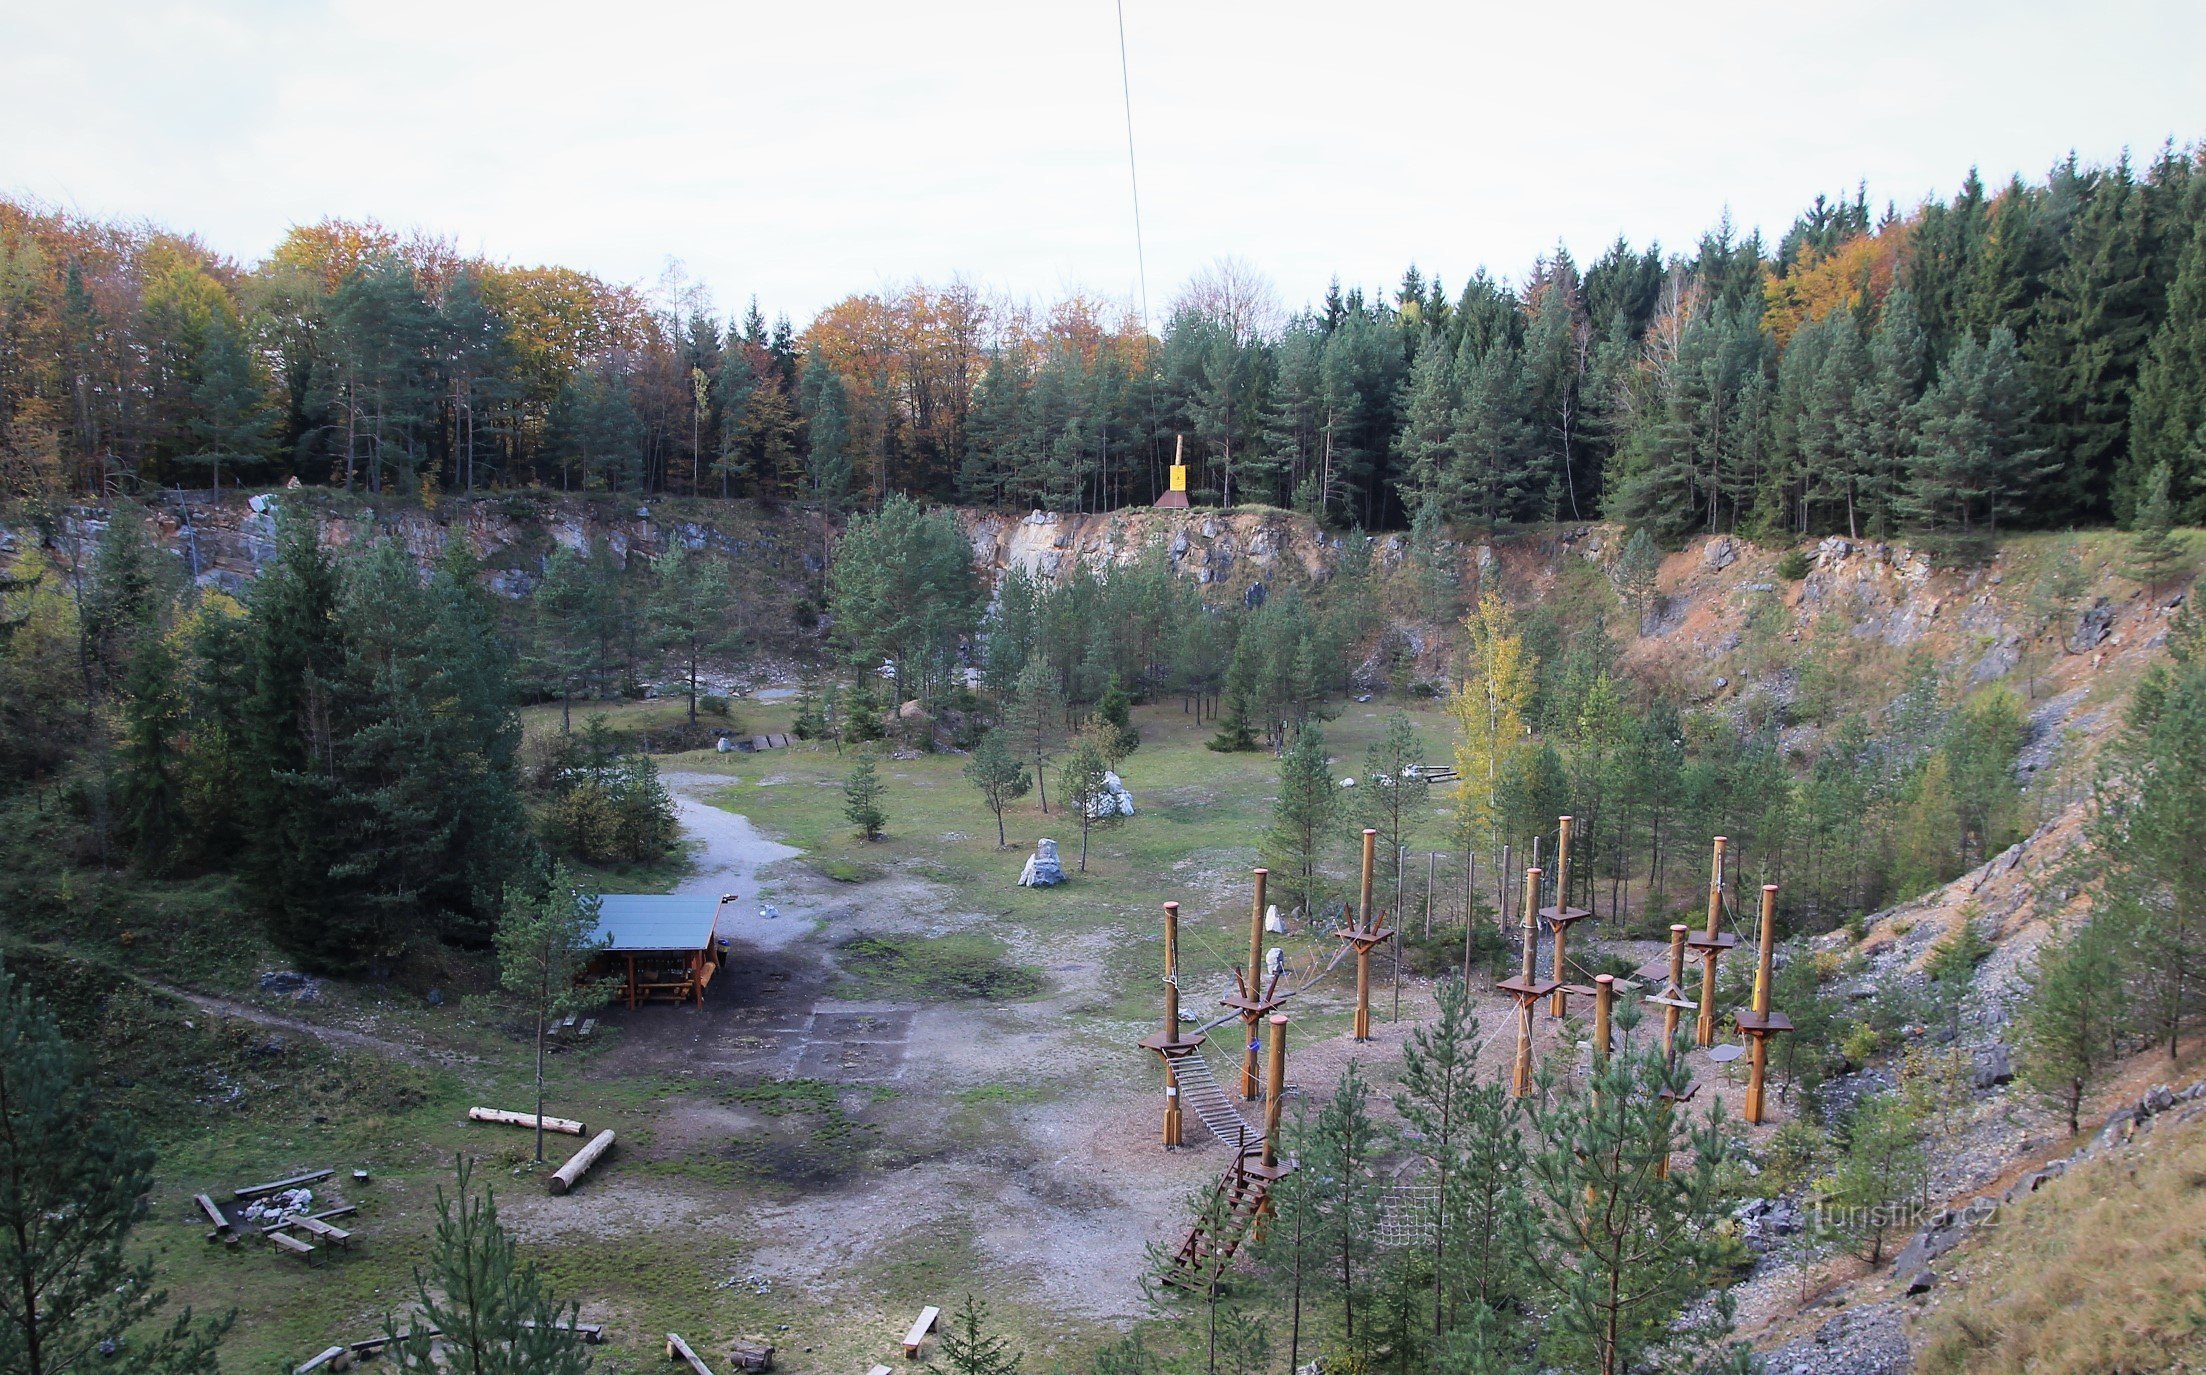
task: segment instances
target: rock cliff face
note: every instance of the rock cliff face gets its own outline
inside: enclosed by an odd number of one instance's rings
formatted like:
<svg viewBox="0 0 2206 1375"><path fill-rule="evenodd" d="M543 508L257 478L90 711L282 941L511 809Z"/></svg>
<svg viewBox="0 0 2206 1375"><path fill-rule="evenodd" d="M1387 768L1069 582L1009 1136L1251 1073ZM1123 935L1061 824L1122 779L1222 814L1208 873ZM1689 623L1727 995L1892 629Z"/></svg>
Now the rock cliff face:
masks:
<svg viewBox="0 0 2206 1375"><path fill-rule="evenodd" d="M522 494L445 502L434 508L369 500L324 489L253 495L163 497L146 507L157 540L182 562L188 575L202 584L237 592L274 556L278 509L288 503L316 517L323 546L343 550L383 537L399 540L425 567L437 560L451 539L463 539L485 566L485 576L496 591L509 598L525 597L541 581L544 561L556 547L583 552L600 538L619 562L657 557L677 543L720 552L739 562L817 574L824 566L825 535L818 517L791 509L770 510L749 504L647 503L606 498ZM0 566L10 566L30 544L43 545L63 567L89 557L109 516L103 507L67 507L45 520L0 520Z"/></svg>
<svg viewBox="0 0 2206 1375"><path fill-rule="evenodd" d="M1284 579L1303 584L1327 578L1342 547L1342 537L1325 533L1305 518L1280 510L1160 510L1135 508L1101 515L1075 515L1038 511L1020 517L991 512L966 512L961 515L971 533L976 564L991 583L1014 566L1045 582L1063 581L1082 565L1093 571L1134 561L1151 545L1161 545L1176 570L1205 586L1224 586L1243 592L1252 585L1271 586ZM1400 536L1383 536L1382 546L1391 541L1399 559Z"/></svg>

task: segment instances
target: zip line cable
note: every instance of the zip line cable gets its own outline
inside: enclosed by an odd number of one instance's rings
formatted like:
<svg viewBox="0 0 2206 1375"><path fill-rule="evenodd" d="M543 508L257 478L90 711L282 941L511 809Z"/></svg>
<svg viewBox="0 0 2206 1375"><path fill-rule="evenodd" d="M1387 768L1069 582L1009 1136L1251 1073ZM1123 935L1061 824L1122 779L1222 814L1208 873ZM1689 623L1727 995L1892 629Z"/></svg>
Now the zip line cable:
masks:
<svg viewBox="0 0 2206 1375"><path fill-rule="evenodd" d="M1150 312L1146 276L1145 256L1130 91L1130 68L1128 60L1123 0L1115 0L1121 64L1122 95L1127 141L1137 263L1143 329L1148 330Z"/></svg>
<svg viewBox="0 0 2206 1375"><path fill-rule="evenodd" d="M1134 226L1141 327L1145 338L1150 334L1150 306L1146 275L1145 251L1130 93L1130 65L1128 59L1123 0L1114 0L1121 60L1122 100L1127 140L1130 184ZM1144 368L1148 406L1151 413L1150 444L1152 485L1156 477L1160 421L1156 401L1154 377Z"/></svg>

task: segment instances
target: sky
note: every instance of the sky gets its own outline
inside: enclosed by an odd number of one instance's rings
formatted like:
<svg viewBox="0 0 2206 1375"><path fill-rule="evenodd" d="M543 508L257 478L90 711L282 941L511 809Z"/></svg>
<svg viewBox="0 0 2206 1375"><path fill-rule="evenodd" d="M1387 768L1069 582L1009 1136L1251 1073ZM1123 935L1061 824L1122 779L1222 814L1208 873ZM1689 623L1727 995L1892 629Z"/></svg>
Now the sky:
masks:
<svg viewBox="0 0 2206 1375"><path fill-rule="evenodd" d="M243 263L263 257L291 226L337 216L427 232L499 262L563 264L643 287L701 281L723 311L751 298L798 321L847 294L954 276L1037 305L1073 292L1140 301L1117 15L1112 0L803 4L445 0L8 0L0 5L0 193L75 212L185 230ZM2206 3L1860 0L1848 6L1675 1L1580 4L1122 0L1149 303L1160 316L1190 274L1229 255L1267 275L1290 310L1320 298L1329 280L1391 288L1411 262L1455 289L1478 266L1515 278L1559 242L1586 263L1616 237L1686 248L1722 214L1776 236L1819 191L1911 204L1955 188L1969 168L2035 178L2072 149L2089 162L2206 138Z"/></svg>

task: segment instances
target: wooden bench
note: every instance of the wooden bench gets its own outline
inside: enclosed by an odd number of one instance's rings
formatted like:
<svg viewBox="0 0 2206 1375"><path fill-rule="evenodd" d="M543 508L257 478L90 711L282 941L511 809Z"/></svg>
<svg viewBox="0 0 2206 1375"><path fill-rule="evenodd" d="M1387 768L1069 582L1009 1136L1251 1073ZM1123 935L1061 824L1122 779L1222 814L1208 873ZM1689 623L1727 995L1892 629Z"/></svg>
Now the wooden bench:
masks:
<svg viewBox="0 0 2206 1375"><path fill-rule="evenodd" d="M667 1349L669 1360L685 1361L696 1375L714 1375L708 1366L680 1335L671 1332L666 1335Z"/></svg>
<svg viewBox="0 0 2206 1375"><path fill-rule="evenodd" d="M293 1224L296 1229L307 1232L322 1241L348 1247L351 1237L349 1232L310 1216L298 1218Z"/></svg>
<svg viewBox="0 0 2206 1375"><path fill-rule="evenodd" d="M305 1259L311 1259L315 1252L315 1247L296 1238L285 1232L277 1231L267 1233L268 1240L280 1249Z"/></svg>
<svg viewBox="0 0 2206 1375"><path fill-rule="evenodd" d="M867 1375L892 1375L891 1366L876 1364L867 1373Z"/></svg>
<svg viewBox="0 0 2206 1375"><path fill-rule="evenodd" d="M939 1306L928 1306L923 1309L902 1341L906 1359L916 1359L926 1336L937 1324L940 1314Z"/></svg>
<svg viewBox="0 0 2206 1375"><path fill-rule="evenodd" d="M294 1375L308 1375L325 1367L332 1371L344 1371L351 1365L354 1352L346 1345L336 1345L325 1349L312 1358L296 1367Z"/></svg>
<svg viewBox="0 0 2206 1375"><path fill-rule="evenodd" d="M317 1182L331 1176L335 1172L333 1168L325 1168L270 1182L246 1186L236 1189L233 1193L234 1198L242 1201Z"/></svg>

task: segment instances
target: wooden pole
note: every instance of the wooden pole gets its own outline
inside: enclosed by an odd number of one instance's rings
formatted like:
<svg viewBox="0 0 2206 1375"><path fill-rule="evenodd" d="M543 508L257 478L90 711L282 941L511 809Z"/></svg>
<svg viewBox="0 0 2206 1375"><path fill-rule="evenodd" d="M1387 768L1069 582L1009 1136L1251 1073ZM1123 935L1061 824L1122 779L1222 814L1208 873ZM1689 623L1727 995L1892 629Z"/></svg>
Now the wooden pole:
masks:
<svg viewBox="0 0 2206 1375"><path fill-rule="evenodd" d="M1711 944L1702 949L1703 967L1700 1002L1696 1026L1696 1044L1704 1048L1713 1045L1715 1026L1715 996L1717 949ZM1714 837L1711 877L1708 891L1705 936L1712 943L1719 933L1724 865L1727 837Z"/></svg>
<svg viewBox="0 0 2206 1375"><path fill-rule="evenodd" d="M1504 844L1502 848L1501 869L1497 876L1497 922L1502 936L1506 940L1509 930L1508 898L1509 894L1509 878L1513 862L1511 845Z"/></svg>
<svg viewBox="0 0 2206 1375"><path fill-rule="evenodd" d="M1276 1166L1278 1154L1288 1018L1283 1014L1274 1013L1269 1016L1268 1073L1268 1093L1265 1115L1265 1130L1262 1158L1263 1165L1268 1168Z"/></svg>
<svg viewBox="0 0 2206 1375"><path fill-rule="evenodd" d="M1373 930L1372 896L1375 864L1376 829L1364 828L1362 836L1360 894L1357 927L1359 933ZM1363 940L1356 940L1357 999L1352 1038L1359 1043L1369 1041L1370 947Z"/></svg>
<svg viewBox="0 0 2206 1375"><path fill-rule="evenodd" d="M1762 889L1760 932L1761 943L1754 994L1753 1009L1758 1019L1766 1019L1770 1011L1770 989L1773 961L1775 899L1778 889L1776 884L1765 884ZM1747 1123L1758 1125L1764 1120L1766 1066L1769 1035L1765 1028L1752 1036L1749 1076L1745 1113Z"/></svg>
<svg viewBox="0 0 2206 1375"><path fill-rule="evenodd" d="M1534 987L1536 958L1536 919L1537 895L1543 871L1536 867L1528 867L1525 874L1525 888L1521 909L1523 931L1520 974L1523 985L1528 989ZM1531 1085L1532 1071L1531 1035L1533 997L1518 996L1517 1039L1512 1078L1512 1095L1519 1098L1527 1096Z"/></svg>
<svg viewBox="0 0 2206 1375"><path fill-rule="evenodd" d="M1559 816L1558 843L1556 853L1555 921L1553 928L1553 974L1558 986L1550 999L1549 1016L1557 1018L1565 1016L1568 1011L1566 944L1567 920L1563 918L1568 906L1569 848L1574 817Z"/></svg>
<svg viewBox="0 0 2206 1375"><path fill-rule="evenodd" d="M1372 925L1372 900L1375 859L1375 844L1377 833L1375 829L1365 828L1362 834L1361 873L1358 924L1359 929L1370 930Z"/></svg>
<svg viewBox="0 0 2206 1375"><path fill-rule="evenodd" d="M1255 1007L1263 1001L1263 928L1268 876L1268 869L1257 868L1252 871L1255 880L1250 922L1249 960L1244 997L1251 1006L1243 1013L1244 1024L1242 1078L1242 1091L1245 1101L1255 1102L1261 1094L1257 1060L1257 1027L1261 1014Z"/></svg>
<svg viewBox="0 0 2206 1375"><path fill-rule="evenodd" d="M1668 996L1681 999L1684 972L1685 942L1689 929L1685 924L1672 924L1670 928L1669 983ZM1675 1045L1681 1010L1675 1004L1664 1008L1664 1043L1666 1060L1674 1059Z"/></svg>
<svg viewBox="0 0 2206 1375"><path fill-rule="evenodd" d="M1424 936L1429 939L1431 935L1432 917L1434 903L1437 853L1428 851L1428 869L1424 916Z"/></svg>
<svg viewBox="0 0 2206 1375"><path fill-rule="evenodd" d="M1465 893L1466 899L1463 967L1462 974L1466 991L1469 986L1471 971L1474 923L1472 899L1475 879L1475 855L1467 856Z"/></svg>
<svg viewBox="0 0 2206 1375"><path fill-rule="evenodd" d="M1166 1044L1178 1041L1179 1009L1179 992L1176 981L1179 903L1167 901L1163 906L1165 917L1164 1021L1162 1039ZM1166 1103L1163 1127L1163 1143L1167 1148L1183 1145L1183 1120L1176 1075L1171 1055L1160 1055L1164 1062L1166 1075Z"/></svg>

